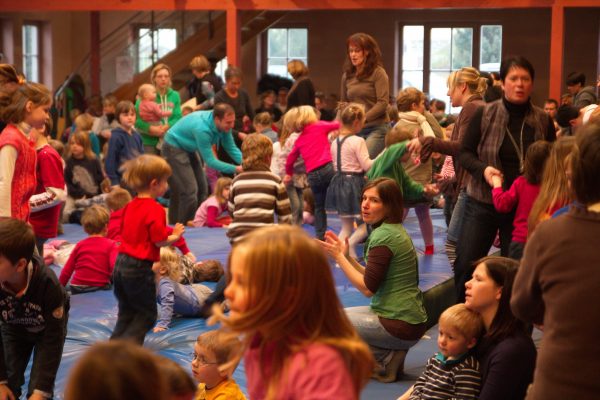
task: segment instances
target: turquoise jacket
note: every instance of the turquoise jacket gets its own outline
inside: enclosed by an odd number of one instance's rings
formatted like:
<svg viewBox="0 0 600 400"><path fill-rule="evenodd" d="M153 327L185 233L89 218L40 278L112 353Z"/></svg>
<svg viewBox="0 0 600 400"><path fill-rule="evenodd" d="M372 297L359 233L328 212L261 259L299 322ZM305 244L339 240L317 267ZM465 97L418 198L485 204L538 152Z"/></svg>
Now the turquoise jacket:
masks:
<svg viewBox="0 0 600 400"><path fill-rule="evenodd" d="M227 132L222 132L217 129L214 122L213 111L197 111L187 115L181 119L167 131L164 140L167 144L175 148L183 150L190 153L199 152L206 165L211 168L224 173L231 174L235 173L235 165L223 162L217 159L212 150L212 146L222 147L237 164L241 164L242 158L242 154L235 144L231 131Z"/></svg>

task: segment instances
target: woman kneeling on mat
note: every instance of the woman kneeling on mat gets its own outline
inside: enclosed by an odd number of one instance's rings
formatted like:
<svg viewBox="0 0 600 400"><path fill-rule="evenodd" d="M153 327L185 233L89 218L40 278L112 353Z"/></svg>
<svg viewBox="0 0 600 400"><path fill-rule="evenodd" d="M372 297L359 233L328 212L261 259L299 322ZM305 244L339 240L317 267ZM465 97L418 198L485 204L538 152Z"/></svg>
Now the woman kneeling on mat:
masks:
<svg viewBox="0 0 600 400"><path fill-rule="evenodd" d="M366 268L349 256L347 242L342 242L331 230L325 234L325 242L321 242L324 248L337 263L352 284L366 296L372 298L370 306L351 307L346 309L347 315L363 340L368 343L378 364L372 378L382 382L392 382L402 375L405 356L409 348L416 344L425 332L427 316L423 303L423 295L418 286L418 260L412 241L402 224L403 210L402 192L394 180L387 178L378 178L366 184L363 191L361 210L364 222L372 226L373 230L365 244Z"/></svg>

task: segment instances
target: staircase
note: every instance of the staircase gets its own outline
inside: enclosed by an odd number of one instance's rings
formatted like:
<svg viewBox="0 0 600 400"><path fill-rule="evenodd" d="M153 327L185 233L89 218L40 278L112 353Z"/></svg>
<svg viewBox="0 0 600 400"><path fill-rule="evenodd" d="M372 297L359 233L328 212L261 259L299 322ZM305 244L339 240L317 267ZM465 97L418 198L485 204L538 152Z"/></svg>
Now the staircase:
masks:
<svg viewBox="0 0 600 400"><path fill-rule="evenodd" d="M183 72L187 72L189 63L193 57L202 54L209 54L218 59L224 58L226 54L226 16L224 12L208 24L204 25L193 34L178 45L175 49L156 62L166 64L172 69L174 77ZM286 15L286 12L278 11L249 11L243 13L241 17L242 33L242 45L277 22ZM121 85L112 92L120 99L133 99L139 86L144 83L149 83L152 66L134 76L132 82ZM177 90L179 85L174 85Z"/></svg>

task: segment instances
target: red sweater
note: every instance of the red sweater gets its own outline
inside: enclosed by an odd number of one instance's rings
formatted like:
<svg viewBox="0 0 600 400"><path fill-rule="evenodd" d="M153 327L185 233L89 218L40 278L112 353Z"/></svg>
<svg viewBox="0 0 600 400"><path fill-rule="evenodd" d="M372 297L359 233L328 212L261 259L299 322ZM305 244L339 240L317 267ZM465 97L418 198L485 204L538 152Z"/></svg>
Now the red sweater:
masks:
<svg viewBox="0 0 600 400"><path fill-rule="evenodd" d="M37 151L37 167L36 171L37 179L37 186L34 194L44 193L48 187L59 188L64 188L65 184L63 166L62 160L59 154L49 145L45 145ZM57 236L58 221L60 216L61 204L56 205L30 214L30 222L33 227L36 236L42 238L53 238Z"/></svg>
<svg viewBox="0 0 600 400"><path fill-rule="evenodd" d="M121 234L121 225L123 214L124 208L119 210L113 211L111 212L110 217L108 224L107 231L107 238L111 239L119 243L122 241ZM179 249L184 255L190 252L190 250L183 236L182 235L180 239L173 243L173 246ZM168 226L167 227L168 235L171 235L174 229Z"/></svg>
<svg viewBox="0 0 600 400"><path fill-rule="evenodd" d="M528 232L528 226L527 222L529 214L536 199L539 194L540 186L528 183L523 176L519 176L513 183L508 191L504 192L502 188L494 188L492 191L493 202L497 211L501 213L507 213L512 211L516 207L516 211L513 223L514 228L513 232L512 241L526 244Z"/></svg>
<svg viewBox="0 0 600 400"><path fill-rule="evenodd" d="M118 252L140 260L159 261L160 255L160 248L155 244L167 240L169 232L166 222L166 214L164 209L155 199L135 197L131 202L124 207L123 212L121 226L121 244Z"/></svg>
<svg viewBox="0 0 600 400"><path fill-rule="evenodd" d="M102 237L89 237L77 243L67 262L63 268L59 278L60 283L64 286L68 283L72 275L71 284L75 285L101 287L110 283L113 270L118 250L117 244L112 240Z"/></svg>
<svg viewBox="0 0 600 400"><path fill-rule="evenodd" d="M36 186L36 152L33 144L14 124L9 124L2 132L0 136L0 149L8 144L17 150L17 158L13 178L11 184L11 216L24 221L28 221L30 212L29 199L34 193Z"/></svg>

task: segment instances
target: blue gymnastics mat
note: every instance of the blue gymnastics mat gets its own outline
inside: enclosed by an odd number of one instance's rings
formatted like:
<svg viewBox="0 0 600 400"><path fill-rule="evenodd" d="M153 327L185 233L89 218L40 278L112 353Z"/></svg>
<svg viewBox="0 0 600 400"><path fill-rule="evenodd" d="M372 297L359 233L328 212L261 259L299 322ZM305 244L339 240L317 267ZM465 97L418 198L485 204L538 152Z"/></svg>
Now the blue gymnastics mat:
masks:
<svg viewBox="0 0 600 400"><path fill-rule="evenodd" d="M112 291L103 291L72 296L68 327L68 334L60 367L56 378L55 399L62 399L66 381L70 370L79 357L94 343L108 339L116 321L117 310L116 301ZM175 318L169 330L158 333L148 333L144 346L181 364L187 370L191 372L191 355L196 338L201 332L215 328L208 327L205 320L198 318ZM436 254L432 256L423 256L424 246L416 217L412 210L405 222L405 227L412 238L419 255L420 275L420 287L424 291L451 278L452 274L445 253L443 252L446 228L441 210L432 210L434 230ZM408 352L405 368L405 376L401 382L386 384L370 381L362 394L362 399L395 399L412 385L424 367L426 361L436 350L437 326L428 331L422 340ZM189 247L199 260L206 259L218 259L225 265L230 247L224 228L187 228L185 235ZM368 305L369 301L352 286L340 269L332 267L339 296L344 306ZM86 237L80 225L64 225L64 234L59 238L74 243ZM234 378L245 392L246 386L243 362L234 373ZM330 229L337 232L340 226L339 219L334 216L327 216ZM306 231L314 235L313 226L305 226Z"/></svg>

